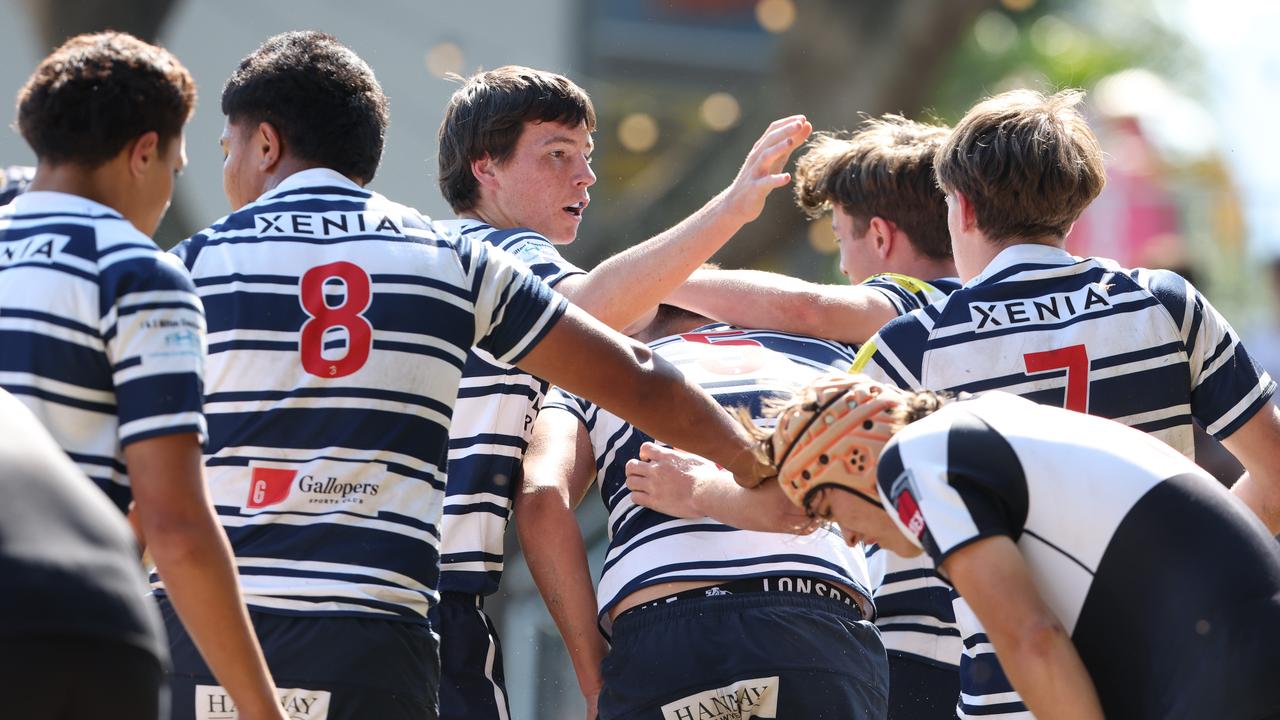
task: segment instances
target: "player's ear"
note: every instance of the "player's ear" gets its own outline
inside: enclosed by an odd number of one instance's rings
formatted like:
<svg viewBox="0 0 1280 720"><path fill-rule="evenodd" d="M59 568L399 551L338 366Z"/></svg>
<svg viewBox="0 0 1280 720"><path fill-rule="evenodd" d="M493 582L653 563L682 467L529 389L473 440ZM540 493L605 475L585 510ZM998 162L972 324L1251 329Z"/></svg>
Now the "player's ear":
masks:
<svg viewBox="0 0 1280 720"><path fill-rule="evenodd" d="M259 155L259 170L265 173L269 173L278 165L284 154L283 138L277 129L270 122L262 121L257 125L253 142Z"/></svg>
<svg viewBox="0 0 1280 720"><path fill-rule="evenodd" d="M870 240L873 248L879 258L886 259L892 251L896 238L897 227L892 222L879 216L873 216L869 222Z"/></svg>
<svg viewBox="0 0 1280 720"><path fill-rule="evenodd" d="M497 175L498 163L487 153L479 158L472 160L470 164L472 173L480 187L493 187L497 181Z"/></svg>
<svg viewBox="0 0 1280 720"><path fill-rule="evenodd" d="M958 191L953 191L954 200L959 217L961 228L966 231L976 229L977 225L976 212L972 203L963 192Z"/></svg>
<svg viewBox="0 0 1280 720"><path fill-rule="evenodd" d="M159 137L157 131L149 131L137 137L126 146L123 152L127 155L129 171L131 175L138 176L144 175L153 163L160 161Z"/></svg>

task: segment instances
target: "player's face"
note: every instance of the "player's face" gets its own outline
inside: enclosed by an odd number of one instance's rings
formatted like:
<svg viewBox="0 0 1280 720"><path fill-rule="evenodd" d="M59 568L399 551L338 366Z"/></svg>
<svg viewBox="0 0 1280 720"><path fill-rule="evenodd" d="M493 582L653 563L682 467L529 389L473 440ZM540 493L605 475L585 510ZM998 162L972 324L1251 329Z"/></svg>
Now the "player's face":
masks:
<svg viewBox="0 0 1280 720"><path fill-rule="evenodd" d="M904 536L883 507L869 503L863 498L838 486L829 486L819 490L808 506L815 517L837 523L847 544L853 546L860 542L867 544L878 544L904 557L914 557L922 552Z"/></svg>
<svg viewBox="0 0 1280 720"><path fill-rule="evenodd" d="M233 123L228 119L225 123L219 142L224 156L223 169L223 181L224 191L232 209L236 210L255 200L265 191L266 177L259 169L261 164L253 146L253 138L256 133L252 123L245 122Z"/></svg>
<svg viewBox="0 0 1280 720"><path fill-rule="evenodd" d="M840 271L852 283L859 283L878 272L879 257L874 251L869 223L866 229L860 236L855 233L853 217L837 205L832 212L832 224L837 240L840 256Z"/></svg>
<svg viewBox="0 0 1280 720"><path fill-rule="evenodd" d="M176 178L186 166L185 137L181 131L177 137L172 138L161 146L158 161L150 165L142 178L142 187L138 197L140 201L134 224L140 231L149 236L153 236L170 204Z"/></svg>
<svg viewBox="0 0 1280 720"><path fill-rule="evenodd" d="M596 182L596 176L589 165L594 143L584 123L576 126L552 122L526 122L515 149L506 162L494 168L496 182L487 198L487 221L499 227L528 227L558 244L571 243L575 238L589 199L588 188Z"/></svg>

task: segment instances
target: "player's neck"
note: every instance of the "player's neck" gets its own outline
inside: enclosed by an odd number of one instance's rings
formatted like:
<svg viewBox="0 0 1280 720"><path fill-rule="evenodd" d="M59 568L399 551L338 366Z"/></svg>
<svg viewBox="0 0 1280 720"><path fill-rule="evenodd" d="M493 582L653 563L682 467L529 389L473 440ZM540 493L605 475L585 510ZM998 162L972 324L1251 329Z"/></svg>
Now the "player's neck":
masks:
<svg viewBox="0 0 1280 720"><path fill-rule="evenodd" d="M42 161L38 164L36 174L27 191L31 192L59 192L85 198L122 212L124 196L122 192L128 192L121 181L113 160L97 167L89 168L82 165L67 163L54 164Z"/></svg>
<svg viewBox="0 0 1280 720"><path fill-rule="evenodd" d="M895 263L884 271L908 276L927 281L942 278L957 277L956 263L949 259L942 260L930 258L913 252L909 257Z"/></svg>

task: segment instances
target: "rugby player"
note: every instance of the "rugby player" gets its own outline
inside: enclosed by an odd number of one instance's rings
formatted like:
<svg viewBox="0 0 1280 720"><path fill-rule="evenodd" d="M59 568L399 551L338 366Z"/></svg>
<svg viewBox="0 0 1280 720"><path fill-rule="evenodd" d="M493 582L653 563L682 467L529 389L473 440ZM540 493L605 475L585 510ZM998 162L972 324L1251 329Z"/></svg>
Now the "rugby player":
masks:
<svg viewBox="0 0 1280 720"><path fill-rule="evenodd" d="M590 201L589 189L596 179L590 165L596 117L587 93L562 75L524 67L505 66L468 77L450 99L439 133L439 186L459 219L443 224L473 240L506 250L573 303L618 330L652 308L745 224L757 217L769 192L790 180L781 168L811 129L802 117L784 118L772 124L754 146L733 183L698 212L658 236L620 252L587 272L562 258L556 246L573 242ZM441 532L441 601L431 611L432 625L441 636L441 714L448 720L505 720L509 715L500 642L493 623L483 610L484 598L497 591L502 574L505 530L520 479L520 461L547 384L477 348L468 355L450 432L449 474Z"/></svg>
<svg viewBox="0 0 1280 720"><path fill-rule="evenodd" d="M927 391L909 393L853 375L823 380L803 397L813 405L783 409L772 445L776 456L785 458L779 482L794 502L819 518L837 522L848 542L875 541L901 556L927 555L962 595L986 631L980 641L994 646L1014 688L1037 719L1125 718L1130 720L1280 717L1280 686L1274 682L1280 654L1280 546L1253 513L1194 463L1152 436L1113 421L1039 404L1004 392L989 392L954 401Z"/></svg>
<svg viewBox="0 0 1280 720"><path fill-rule="evenodd" d="M661 437L688 443L745 475L767 470L748 456L749 438L717 404L649 350L610 331L567 302L508 254L447 231L415 211L364 188L376 176L388 119L387 99L367 63L331 36L316 32L291 32L272 37L242 61L223 88L223 181L233 212L183 243L176 251L191 271L208 314L210 342L205 405L211 431L205 461L215 505L234 549L251 616L291 713L306 718L435 718L439 654L426 615L437 600L439 527L443 503L450 417L468 350L474 344L494 357L601 401ZM175 718L191 718L220 694L179 628L170 622Z"/></svg>
<svg viewBox="0 0 1280 720"><path fill-rule="evenodd" d="M864 552L824 527L802 538L789 533L808 521L796 511L763 525L752 515L682 520L637 505L627 482L627 465L647 448L651 437L610 412L556 388L538 416L526 466L525 484L516 504L516 524L530 569L565 641L585 696L598 686L600 718L715 717L884 718L888 703L888 664L873 618ZM760 417L768 399L786 396L824 372L840 371L851 349L841 344L774 331L742 330L663 304L654 321L635 335L703 386L726 408L740 408ZM594 593L582 541L572 510L595 481L609 518L609 545L598 590ZM787 508L775 482L748 492ZM613 644L606 658L598 627Z"/></svg>
<svg viewBox="0 0 1280 720"><path fill-rule="evenodd" d="M1234 453L1248 471L1232 489L1275 532L1280 531L1280 412L1272 402L1276 383L1256 365L1230 325L1189 282L1169 271L1122 268L1108 259L1072 257L1065 249L1072 224L1105 183L1101 149L1077 107L1083 94L1068 90L1049 96L1020 89L980 102L960 121L936 158L938 182L946 194L948 221L958 272L966 285L943 301L891 321L862 347L852 369L903 388L976 392L999 388L1039 402L1106 417L1150 433L1189 457L1193 457L1193 419ZM963 601L953 609L967 642L961 672L960 715L1018 718L1025 713Z"/></svg>
<svg viewBox="0 0 1280 720"><path fill-rule="evenodd" d="M169 204L174 179L186 162L183 130L196 100L192 76L171 53L120 32L75 36L44 59L18 94L17 127L37 156L37 172L27 191L0 210L0 384L30 408L74 461L124 512L132 505L158 574L157 588L168 597L199 651L246 718L281 718L282 712L242 603L229 548L210 505L200 462L206 422L201 412L206 323L191 280L179 262L159 249L150 238Z"/></svg>

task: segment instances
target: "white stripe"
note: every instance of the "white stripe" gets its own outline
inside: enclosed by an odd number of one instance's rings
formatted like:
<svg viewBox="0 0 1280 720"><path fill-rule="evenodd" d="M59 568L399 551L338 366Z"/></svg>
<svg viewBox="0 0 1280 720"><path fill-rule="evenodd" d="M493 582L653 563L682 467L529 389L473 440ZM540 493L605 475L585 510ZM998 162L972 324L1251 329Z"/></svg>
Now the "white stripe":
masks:
<svg viewBox="0 0 1280 720"><path fill-rule="evenodd" d="M509 720L506 705L506 699L502 689L496 680L494 672L497 648L495 643L496 629L492 622L482 610L477 608L476 612L480 615L482 622L487 630L487 641L488 645L486 656L484 673L486 678L493 687L495 703L499 716L499 720Z"/></svg>
<svg viewBox="0 0 1280 720"><path fill-rule="evenodd" d="M144 433L187 425L195 425L202 442L207 435L206 420L200 412L183 412L179 413L152 416L132 421L121 425L118 432L120 438L127 438ZM183 428L182 432L190 432Z"/></svg>
<svg viewBox="0 0 1280 720"><path fill-rule="evenodd" d="M45 337L49 337L91 349L100 352L105 352L105 345L98 335L83 332L42 320L12 317L0 317L0 330L26 332Z"/></svg>
<svg viewBox="0 0 1280 720"><path fill-rule="evenodd" d="M106 404L114 404L116 399L114 392L107 390L98 390L84 387L25 372L7 371L0 371L0 387L8 387L25 386L83 401Z"/></svg>
<svg viewBox="0 0 1280 720"><path fill-rule="evenodd" d="M256 556L238 556L236 560L237 567L266 568L283 568L321 573L338 573L369 577L395 583L407 589L425 591L431 589L412 578L396 572L375 567L307 560L288 560Z"/></svg>
<svg viewBox="0 0 1280 720"><path fill-rule="evenodd" d="M1271 382L1270 376L1264 372L1258 384L1235 405L1223 415L1220 419L1206 427L1206 432L1213 435L1219 432L1228 425L1235 421L1246 408L1260 397Z"/></svg>

